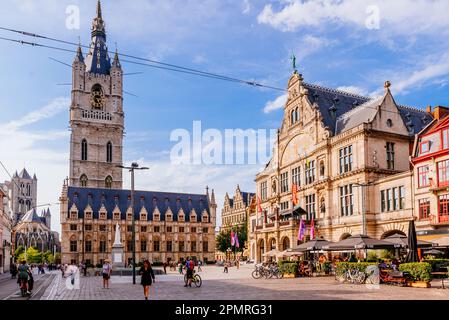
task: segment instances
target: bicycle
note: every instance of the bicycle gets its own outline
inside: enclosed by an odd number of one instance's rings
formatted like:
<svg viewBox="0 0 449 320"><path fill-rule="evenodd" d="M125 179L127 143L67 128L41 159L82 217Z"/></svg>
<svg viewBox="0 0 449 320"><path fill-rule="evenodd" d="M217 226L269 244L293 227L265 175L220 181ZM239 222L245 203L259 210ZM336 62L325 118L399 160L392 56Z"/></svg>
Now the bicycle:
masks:
<svg viewBox="0 0 449 320"><path fill-rule="evenodd" d="M194 271L193 270L192 283L198 288L200 288L202 285L202 280L200 276ZM184 276L184 281L186 285L188 281L188 277L186 273Z"/></svg>
<svg viewBox="0 0 449 320"><path fill-rule="evenodd" d="M255 270L252 273L252 277L255 279L260 279L260 278L269 276L268 270L261 264L259 264L255 266Z"/></svg>

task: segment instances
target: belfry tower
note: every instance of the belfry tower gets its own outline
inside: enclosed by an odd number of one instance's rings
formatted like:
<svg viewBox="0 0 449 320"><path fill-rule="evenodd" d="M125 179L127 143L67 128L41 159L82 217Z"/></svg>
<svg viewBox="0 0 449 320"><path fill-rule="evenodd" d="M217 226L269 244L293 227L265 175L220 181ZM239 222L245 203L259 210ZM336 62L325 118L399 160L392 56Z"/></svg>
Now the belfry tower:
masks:
<svg viewBox="0 0 449 320"><path fill-rule="evenodd" d="M72 82L72 100L70 110L71 139L70 144L70 186L110 188L122 189L122 169L118 168L122 163L124 124L123 101L123 73L117 51L112 62L110 59L106 39L105 23L102 17L101 4L98 0L97 13L92 25L91 42L87 56L84 58L81 46L79 46L73 65Z"/></svg>

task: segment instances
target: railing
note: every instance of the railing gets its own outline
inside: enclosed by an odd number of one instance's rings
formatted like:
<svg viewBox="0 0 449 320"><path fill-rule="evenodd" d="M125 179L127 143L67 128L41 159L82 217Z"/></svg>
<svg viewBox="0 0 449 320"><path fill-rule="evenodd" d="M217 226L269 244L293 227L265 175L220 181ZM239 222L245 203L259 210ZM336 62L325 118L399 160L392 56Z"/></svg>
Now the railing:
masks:
<svg viewBox="0 0 449 320"><path fill-rule="evenodd" d="M96 110L83 110L82 112L82 116L84 119L88 119L106 121L112 121L112 116L110 113L102 111Z"/></svg>
<svg viewBox="0 0 449 320"><path fill-rule="evenodd" d="M270 224L266 224L266 228L269 228L274 227L275 224L273 223L268 223Z"/></svg>

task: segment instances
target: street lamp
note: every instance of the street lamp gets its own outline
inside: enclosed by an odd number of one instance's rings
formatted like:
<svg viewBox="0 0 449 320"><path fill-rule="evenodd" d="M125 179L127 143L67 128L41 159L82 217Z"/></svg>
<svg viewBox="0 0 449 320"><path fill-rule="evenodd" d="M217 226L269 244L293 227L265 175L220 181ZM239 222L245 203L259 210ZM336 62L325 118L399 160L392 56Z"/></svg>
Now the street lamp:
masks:
<svg viewBox="0 0 449 320"><path fill-rule="evenodd" d="M132 225L132 255L133 283L135 286L136 282L136 248L135 244L136 242L135 226L134 205L134 171L137 170L149 170L149 168L147 167L139 167L139 164L135 163L132 163L130 167L122 166L116 166L119 168L129 170L131 173L131 203Z"/></svg>
<svg viewBox="0 0 449 320"><path fill-rule="evenodd" d="M366 217L365 198L365 188L370 186L374 184L371 182L367 182L369 183L356 183L351 186L355 187L359 187L361 188L362 198L362 233L363 235L367 235L367 224Z"/></svg>

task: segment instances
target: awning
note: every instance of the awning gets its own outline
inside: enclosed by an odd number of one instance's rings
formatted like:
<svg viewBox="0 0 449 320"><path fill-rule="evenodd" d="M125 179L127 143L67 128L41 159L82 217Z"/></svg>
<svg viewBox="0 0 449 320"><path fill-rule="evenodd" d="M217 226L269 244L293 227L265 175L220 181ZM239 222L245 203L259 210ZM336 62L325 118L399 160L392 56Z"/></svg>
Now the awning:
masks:
<svg viewBox="0 0 449 320"><path fill-rule="evenodd" d="M393 243L395 246L395 248L408 248L408 238L404 235L400 234L396 234L391 236L384 239L386 241ZM418 241L418 248L431 248L433 247L433 243L425 241L419 240Z"/></svg>
<svg viewBox="0 0 449 320"><path fill-rule="evenodd" d="M382 249L391 249L395 248L394 244L383 240L379 240L371 238L365 235L355 235L357 236L352 236L344 240L328 245L323 246L322 250L332 251L355 250L364 250L371 249L375 250Z"/></svg>
<svg viewBox="0 0 449 320"><path fill-rule="evenodd" d="M289 251L294 252L299 252L314 251L318 251L322 250L324 246L328 246L334 243L327 241L323 239L316 239L302 244L294 248L290 249L289 250Z"/></svg>

